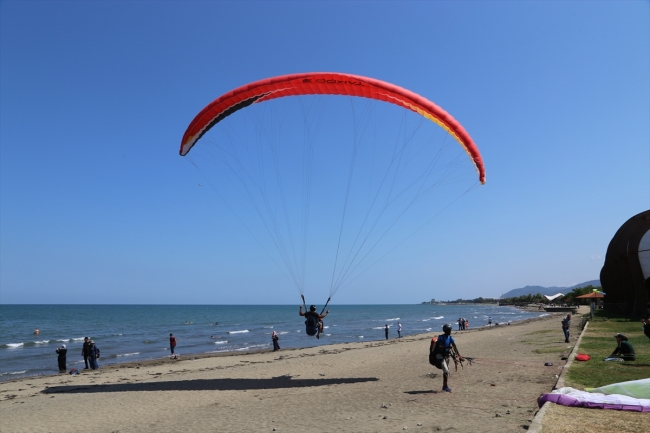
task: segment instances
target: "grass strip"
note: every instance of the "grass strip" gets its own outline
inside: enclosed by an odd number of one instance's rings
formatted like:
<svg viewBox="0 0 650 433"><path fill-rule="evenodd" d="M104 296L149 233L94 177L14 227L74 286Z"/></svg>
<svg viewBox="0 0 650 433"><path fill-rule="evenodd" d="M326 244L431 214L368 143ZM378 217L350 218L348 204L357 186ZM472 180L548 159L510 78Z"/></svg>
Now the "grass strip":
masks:
<svg viewBox="0 0 650 433"><path fill-rule="evenodd" d="M609 384L646 378L650 376L650 340L643 334L641 321L614 315L599 309L590 323L582 339L578 352L590 355L591 359L585 362L574 361L569 370L566 377L567 385L579 389L604 386ZM603 360L613 352L617 344L614 336L618 333L626 334L636 353L636 361L620 362L607 362Z"/></svg>

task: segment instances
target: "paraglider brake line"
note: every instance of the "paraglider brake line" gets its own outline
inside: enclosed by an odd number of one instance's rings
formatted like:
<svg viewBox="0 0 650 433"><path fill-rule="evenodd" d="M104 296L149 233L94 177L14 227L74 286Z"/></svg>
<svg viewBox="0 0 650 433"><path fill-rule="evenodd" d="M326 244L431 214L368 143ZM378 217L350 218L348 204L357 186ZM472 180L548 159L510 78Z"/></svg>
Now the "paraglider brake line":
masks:
<svg viewBox="0 0 650 433"><path fill-rule="evenodd" d="M321 311L320 314L321 316L325 310L331 299L331 297L328 297L328 300L327 300L325 305Z"/></svg>

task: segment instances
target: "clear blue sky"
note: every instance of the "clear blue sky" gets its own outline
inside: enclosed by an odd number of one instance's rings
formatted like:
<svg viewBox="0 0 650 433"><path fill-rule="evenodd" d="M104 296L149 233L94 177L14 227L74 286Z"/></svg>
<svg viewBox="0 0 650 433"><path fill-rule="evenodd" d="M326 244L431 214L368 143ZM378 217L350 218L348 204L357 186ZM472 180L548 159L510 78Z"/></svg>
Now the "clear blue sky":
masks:
<svg viewBox="0 0 650 433"><path fill-rule="evenodd" d="M524 285L567 286L598 278L609 241L626 219L650 207L650 10L648 1L552 2L155 2L1 1L0 10L0 303L186 303L229 304L299 303L295 290L235 219L217 207L208 190L198 188L196 169L177 153L181 136L193 116L212 99L245 83L280 74L314 71L337 71L369 76L401 85L439 104L461 121L481 149L488 181L449 209L404 246L337 294L336 303L415 303L423 300L495 296ZM311 302L321 303L323 295L314 292Z"/></svg>

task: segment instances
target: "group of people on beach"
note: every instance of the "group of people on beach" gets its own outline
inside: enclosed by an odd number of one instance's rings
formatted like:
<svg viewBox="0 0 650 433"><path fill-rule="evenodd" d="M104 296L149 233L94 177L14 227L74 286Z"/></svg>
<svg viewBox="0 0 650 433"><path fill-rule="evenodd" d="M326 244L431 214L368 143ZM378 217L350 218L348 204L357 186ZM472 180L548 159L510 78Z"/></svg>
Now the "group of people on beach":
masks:
<svg viewBox="0 0 650 433"><path fill-rule="evenodd" d="M89 337L84 337L84 342L82 347L81 356L83 357L85 366L84 370L89 369L96 370L99 368L98 361L100 354L100 350L95 344L94 340L90 340ZM56 349L59 372L64 374L67 370L67 347L64 343L62 346Z"/></svg>
<svg viewBox="0 0 650 433"><path fill-rule="evenodd" d="M464 330L469 329L469 322L467 319L460 317L457 322L458 324L458 330Z"/></svg>

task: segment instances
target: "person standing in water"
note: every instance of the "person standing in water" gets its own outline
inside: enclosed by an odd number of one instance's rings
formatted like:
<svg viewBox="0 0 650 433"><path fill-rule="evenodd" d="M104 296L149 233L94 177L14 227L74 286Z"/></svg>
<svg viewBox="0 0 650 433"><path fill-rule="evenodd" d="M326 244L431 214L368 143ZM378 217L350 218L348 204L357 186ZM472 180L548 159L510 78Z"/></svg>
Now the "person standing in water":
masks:
<svg viewBox="0 0 650 433"><path fill-rule="evenodd" d="M388 339L389 329L389 327L387 323L385 326L385 338Z"/></svg>
<svg viewBox="0 0 650 433"><path fill-rule="evenodd" d="M401 338L401 333L402 327L401 322L398 321L397 334L398 332L398 338Z"/></svg>
<svg viewBox="0 0 650 433"><path fill-rule="evenodd" d="M276 331L273 331L272 334L272 341L274 349L273 350L275 351L280 350L279 341L278 343L279 337Z"/></svg>
<svg viewBox="0 0 650 433"><path fill-rule="evenodd" d="M169 340L170 341L171 357L174 357L175 355L174 351L177 344L177 340L176 339L173 335L173 333L170 333Z"/></svg>
<svg viewBox="0 0 650 433"><path fill-rule="evenodd" d="M94 340L90 340L90 344L88 358L89 363L92 370L96 370L99 368L98 363L98 361L97 361L100 356L100 351L98 347L96 347Z"/></svg>
<svg viewBox="0 0 650 433"><path fill-rule="evenodd" d="M60 373L65 372L66 372L66 363L67 349L65 344L64 343L61 347L56 349L56 353L58 354L58 365L59 371Z"/></svg>
<svg viewBox="0 0 650 433"><path fill-rule="evenodd" d="M84 369L89 369L89 365L90 347L90 342L89 337L85 337L84 339L84 343L83 343L81 355L82 355L84 359L85 367Z"/></svg>

